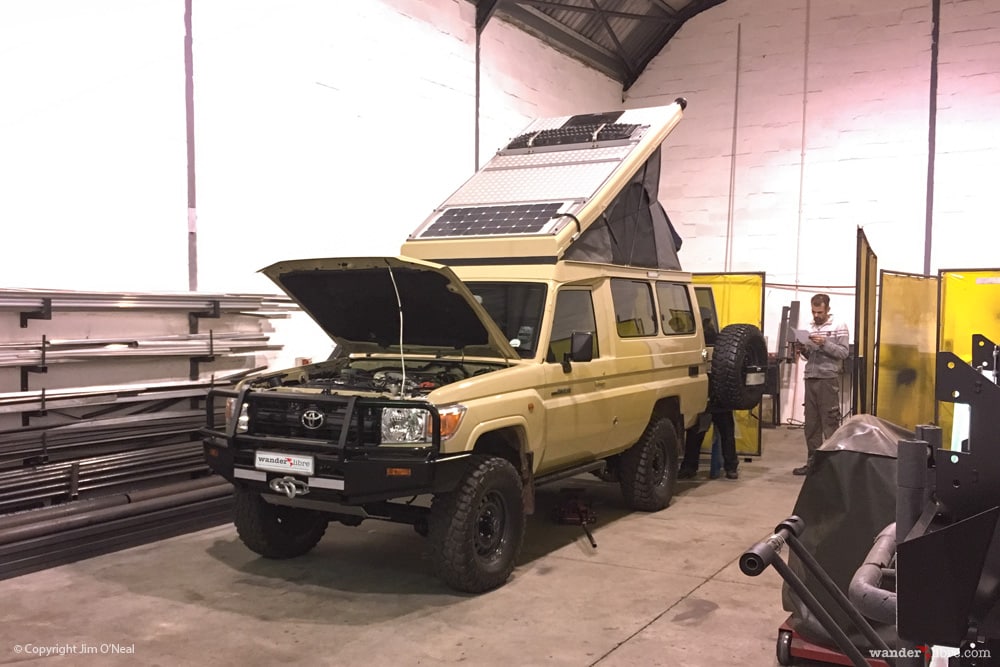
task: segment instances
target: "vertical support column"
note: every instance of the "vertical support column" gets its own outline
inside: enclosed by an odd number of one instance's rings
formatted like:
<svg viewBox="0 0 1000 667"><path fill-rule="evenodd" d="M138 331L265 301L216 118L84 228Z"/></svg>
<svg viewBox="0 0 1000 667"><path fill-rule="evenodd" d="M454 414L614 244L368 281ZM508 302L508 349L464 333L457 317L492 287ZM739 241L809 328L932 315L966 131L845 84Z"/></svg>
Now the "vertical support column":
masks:
<svg viewBox="0 0 1000 667"><path fill-rule="evenodd" d="M211 310L200 312L193 312L189 313L189 333L194 334L199 334L199 322L201 318L212 318L217 319L221 317L221 306L219 300L213 300ZM189 379L195 381L199 379L200 373L200 363L202 363L214 361L214 338L210 329L209 334L210 349L208 355L197 356L190 358L190 368Z"/></svg>
<svg viewBox="0 0 1000 667"><path fill-rule="evenodd" d="M185 0L185 12L184 16L185 30L184 48L185 70L185 94L187 150L188 248L188 279L190 292L198 290L197 244L197 222L195 164L193 60L192 13L193 0Z"/></svg>
<svg viewBox="0 0 1000 667"><path fill-rule="evenodd" d="M481 34L495 11L498 0L480 0L476 5L475 28L476 32L475 43L475 102L474 119L475 124L474 149L474 161L473 174L479 169L480 153L480 116L481 94Z"/></svg>

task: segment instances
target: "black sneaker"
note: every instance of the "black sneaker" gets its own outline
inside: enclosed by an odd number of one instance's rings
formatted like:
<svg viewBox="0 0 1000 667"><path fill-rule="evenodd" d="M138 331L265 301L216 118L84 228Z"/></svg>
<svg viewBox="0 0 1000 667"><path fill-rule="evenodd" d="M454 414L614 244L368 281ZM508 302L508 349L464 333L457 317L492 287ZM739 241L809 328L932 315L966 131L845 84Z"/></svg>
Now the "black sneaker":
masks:
<svg viewBox="0 0 1000 667"><path fill-rule="evenodd" d="M727 479L734 480L739 478L739 474L737 470L727 470L725 473L725 478Z"/></svg>
<svg viewBox="0 0 1000 667"><path fill-rule="evenodd" d="M678 479L692 479L696 477L696 471L688 468L680 468L677 475Z"/></svg>
<svg viewBox="0 0 1000 667"><path fill-rule="evenodd" d="M809 465L804 466L793 469L792 473L793 475L802 476L807 475L809 471Z"/></svg>

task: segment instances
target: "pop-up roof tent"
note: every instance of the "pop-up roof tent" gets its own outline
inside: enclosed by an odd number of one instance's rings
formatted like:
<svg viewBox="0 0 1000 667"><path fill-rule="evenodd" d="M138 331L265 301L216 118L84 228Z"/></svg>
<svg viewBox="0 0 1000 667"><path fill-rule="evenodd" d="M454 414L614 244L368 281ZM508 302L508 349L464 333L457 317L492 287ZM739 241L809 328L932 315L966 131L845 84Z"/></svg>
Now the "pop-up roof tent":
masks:
<svg viewBox="0 0 1000 667"><path fill-rule="evenodd" d="M553 262L561 259L671 270L681 269L677 255L681 242L658 199L661 143L681 118L686 102L680 98L671 105L539 120L527 127L430 215L401 248L404 255L453 265L486 258L503 258L511 263Z"/></svg>

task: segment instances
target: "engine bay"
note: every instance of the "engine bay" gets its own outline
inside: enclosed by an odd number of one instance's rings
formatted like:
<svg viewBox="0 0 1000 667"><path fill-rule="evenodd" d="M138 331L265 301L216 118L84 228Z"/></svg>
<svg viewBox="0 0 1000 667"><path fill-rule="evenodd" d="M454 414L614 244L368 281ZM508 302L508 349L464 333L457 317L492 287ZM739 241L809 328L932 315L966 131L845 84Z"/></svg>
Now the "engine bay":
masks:
<svg viewBox="0 0 1000 667"><path fill-rule="evenodd" d="M249 382L252 389L262 390L283 388L318 390L322 393L331 394L342 392L367 392L398 397L423 396L440 387L503 368L502 364L456 360L430 359L407 359L405 363L398 358L364 356L357 358L341 358L259 377Z"/></svg>

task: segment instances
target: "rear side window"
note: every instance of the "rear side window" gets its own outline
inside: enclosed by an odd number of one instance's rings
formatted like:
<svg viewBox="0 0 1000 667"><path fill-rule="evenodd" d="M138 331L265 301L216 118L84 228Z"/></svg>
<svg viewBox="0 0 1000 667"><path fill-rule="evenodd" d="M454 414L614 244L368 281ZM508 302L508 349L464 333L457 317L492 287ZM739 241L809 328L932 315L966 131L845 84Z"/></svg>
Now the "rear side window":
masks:
<svg viewBox="0 0 1000 667"><path fill-rule="evenodd" d="M623 338L653 335L657 333L657 328L651 288L650 284L644 281L621 279L612 279L611 284L613 305L615 310L616 324L618 335Z"/></svg>
<svg viewBox="0 0 1000 667"><path fill-rule="evenodd" d="M715 303L713 289L709 286L695 286L696 298L698 302L699 314L703 327L706 343L706 345L714 345L717 336L719 331L719 325Z"/></svg>
<svg viewBox="0 0 1000 667"><path fill-rule="evenodd" d="M682 284L663 282L656 282L656 291L660 309L661 329L665 335L693 334L696 329L695 318L687 286Z"/></svg>
<svg viewBox="0 0 1000 667"><path fill-rule="evenodd" d="M594 333L593 344L593 358L599 358L598 341L591 290L571 289L558 291L553 321L551 339L547 357L547 361L556 362L563 359L566 353L570 352L570 339L574 332L590 332Z"/></svg>

